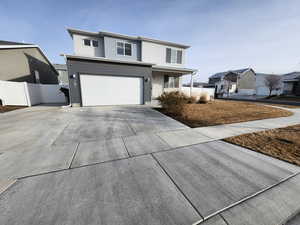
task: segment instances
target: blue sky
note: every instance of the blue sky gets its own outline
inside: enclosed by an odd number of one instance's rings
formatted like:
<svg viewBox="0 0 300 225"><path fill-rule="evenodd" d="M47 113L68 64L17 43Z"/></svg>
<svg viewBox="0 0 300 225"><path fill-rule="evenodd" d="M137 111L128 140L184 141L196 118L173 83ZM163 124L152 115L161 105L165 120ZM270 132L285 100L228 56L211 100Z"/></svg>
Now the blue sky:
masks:
<svg viewBox="0 0 300 225"><path fill-rule="evenodd" d="M187 67L199 69L197 80L207 81L208 76L216 72L247 67L251 67L260 72L284 73L300 69L300 0L185 0L180 1L172 0L149 0L145 1L139 0L83 1L59 0L30 0L26 1L2 0L0 4L0 40L21 41L38 44L53 63L63 63L63 59L59 53L73 53L71 38L66 31L67 27L97 31L102 30L133 35L138 35L187 44L192 46L187 52Z"/></svg>

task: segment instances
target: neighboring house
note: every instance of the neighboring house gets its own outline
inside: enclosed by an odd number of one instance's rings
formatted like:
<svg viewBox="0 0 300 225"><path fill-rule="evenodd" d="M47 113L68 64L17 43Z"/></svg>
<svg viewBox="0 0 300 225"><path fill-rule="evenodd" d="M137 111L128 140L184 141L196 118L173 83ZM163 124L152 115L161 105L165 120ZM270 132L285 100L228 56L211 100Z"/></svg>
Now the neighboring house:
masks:
<svg viewBox="0 0 300 225"><path fill-rule="evenodd" d="M194 73L197 70L185 68L186 58L186 51L190 46L181 44L137 36L130 36L107 32L91 32L74 29L67 29L73 40L74 48L74 55L64 55L67 61L68 73L71 101L72 105L90 106L97 105L147 104L155 99L165 91L181 89L182 84L182 75Z"/></svg>
<svg viewBox="0 0 300 225"><path fill-rule="evenodd" d="M216 90L216 94L218 94L224 96L233 94L240 95L251 95L255 94L255 73L253 69L249 68L244 68L246 69L233 70L217 73L209 77L209 84L211 85L215 85Z"/></svg>
<svg viewBox="0 0 300 225"><path fill-rule="evenodd" d="M293 72L291 73L285 74L282 76L283 88L283 94L290 95L295 95L300 96L300 72Z"/></svg>
<svg viewBox="0 0 300 225"><path fill-rule="evenodd" d="M0 80L7 81L12 81L33 83L52 84L58 84L58 73L50 62L41 50L37 45L21 43L6 41L0 41Z"/></svg>
<svg viewBox="0 0 300 225"><path fill-rule="evenodd" d="M281 76L278 74L274 74L260 73L256 73L256 95L259 96L268 96L270 91L268 86L266 84L266 78L269 76ZM283 85L281 81L280 81L279 85L272 91L271 95L278 95L282 93Z"/></svg>
<svg viewBox="0 0 300 225"><path fill-rule="evenodd" d="M65 85L65 86L69 84L68 75L67 67L66 64L53 64L53 65L57 71L59 75L58 76L59 84L64 85Z"/></svg>

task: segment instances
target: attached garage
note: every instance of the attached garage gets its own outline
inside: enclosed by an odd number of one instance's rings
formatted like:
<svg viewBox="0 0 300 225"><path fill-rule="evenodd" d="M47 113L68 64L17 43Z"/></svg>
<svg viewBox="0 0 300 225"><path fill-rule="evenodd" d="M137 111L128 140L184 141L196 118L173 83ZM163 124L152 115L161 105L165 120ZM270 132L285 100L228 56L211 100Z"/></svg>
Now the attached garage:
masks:
<svg viewBox="0 0 300 225"><path fill-rule="evenodd" d="M114 60L97 57L86 57L70 55L66 55L69 76L70 98L72 106L92 106L115 105L133 105L144 104L151 101L151 84L152 64L148 63L127 61Z"/></svg>
<svg viewBox="0 0 300 225"><path fill-rule="evenodd" d="M112 105L134 105L143 104L143 79L139 77L115 76L107 76L103 75L97 76L93 75L81 74L80 77L80 81L82 101L82 106Z"/></svg>

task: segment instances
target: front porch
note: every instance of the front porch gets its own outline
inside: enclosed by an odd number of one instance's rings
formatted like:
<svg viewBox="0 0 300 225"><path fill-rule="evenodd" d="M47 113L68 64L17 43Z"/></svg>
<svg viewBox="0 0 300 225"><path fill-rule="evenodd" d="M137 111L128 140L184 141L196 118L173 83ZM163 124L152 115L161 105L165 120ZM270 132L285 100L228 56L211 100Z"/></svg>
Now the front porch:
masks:
<svg viewBox="0 0 300 225"><path fill-rule="evenodd" d="M197 71L193 69L183 68L167 67L157 66L153 66L152 69L152 100L154 100L164 92L168 92L172 91L181 90L182 88L183 76L186 75L190 74L191 76Z"/></svg>

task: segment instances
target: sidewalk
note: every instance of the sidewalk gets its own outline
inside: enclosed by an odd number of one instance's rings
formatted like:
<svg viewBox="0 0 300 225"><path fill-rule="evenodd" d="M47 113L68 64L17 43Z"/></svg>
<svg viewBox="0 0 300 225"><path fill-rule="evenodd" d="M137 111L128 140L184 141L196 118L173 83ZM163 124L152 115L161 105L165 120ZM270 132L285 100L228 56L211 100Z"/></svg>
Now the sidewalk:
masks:
<svg viewBox="0 0 300 225"><path fill-rule="evenodd" d="M291 111L295 114L288 117L284 117L267 119L259 120L237 123L230 124L205 127L193 128L181 130L162 132L157 134L172 147L179 147L196 144L203 143L226 138L240 135L250 133L279 128L300 124L300 109L284 109Z"/></svg>

